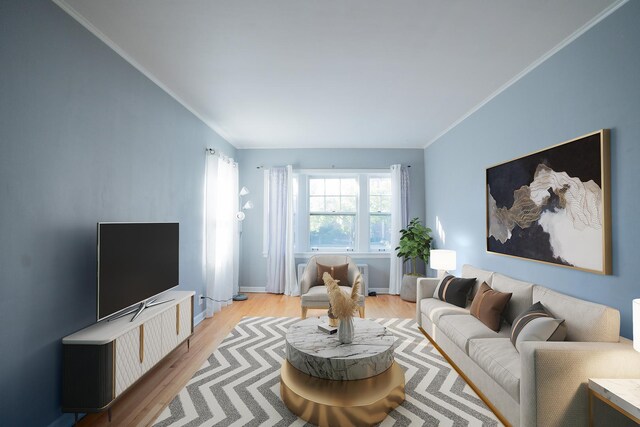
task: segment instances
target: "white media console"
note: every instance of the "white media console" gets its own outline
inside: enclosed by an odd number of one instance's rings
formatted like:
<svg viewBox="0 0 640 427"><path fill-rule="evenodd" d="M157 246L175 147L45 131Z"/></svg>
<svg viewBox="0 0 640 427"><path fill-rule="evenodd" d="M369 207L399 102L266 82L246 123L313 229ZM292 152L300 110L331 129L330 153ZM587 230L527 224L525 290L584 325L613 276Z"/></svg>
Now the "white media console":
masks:
<svg viewBox="0 0 640 427"><path fill-rule="evenodd" d="M63 339L63 385L62 408L64 412L82 413L109 410L114 401L126 390L168 354L182 343L188 341L193 332L193 313L194 291L170 291L160 296L159 300L173 300L166 303L146 309L131 323L132 314L116 320L99 322L68 336Z"/></svg>

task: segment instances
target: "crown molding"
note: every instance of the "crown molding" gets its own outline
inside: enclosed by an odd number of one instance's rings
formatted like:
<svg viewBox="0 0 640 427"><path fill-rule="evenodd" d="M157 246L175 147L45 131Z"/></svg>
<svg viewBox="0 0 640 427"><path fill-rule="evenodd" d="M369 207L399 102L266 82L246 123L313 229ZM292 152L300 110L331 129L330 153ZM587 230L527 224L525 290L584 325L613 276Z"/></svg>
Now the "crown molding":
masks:
<svg viewBox="0 0 640 427"><path fill-rule="evenodd" d="M53 2L99 39L131 65L154 83L161 89L173 98L202 122L226 141L233 146L237 148L226 132L214 123L207 119L188 103L168 87L152 73L139 63L117 44L103 33L81 14L64 0L51 0Z"/></svg>
<svg viewBox="0 0 640 427"><path fill-rule="evenodd" d="M456 127L496 97L525 76L531 72L551 57L585 33L629 1L630 0L619 0L609 6L549 51L532 63L478 104L429 141L423 148L425 149Z"/></svg>

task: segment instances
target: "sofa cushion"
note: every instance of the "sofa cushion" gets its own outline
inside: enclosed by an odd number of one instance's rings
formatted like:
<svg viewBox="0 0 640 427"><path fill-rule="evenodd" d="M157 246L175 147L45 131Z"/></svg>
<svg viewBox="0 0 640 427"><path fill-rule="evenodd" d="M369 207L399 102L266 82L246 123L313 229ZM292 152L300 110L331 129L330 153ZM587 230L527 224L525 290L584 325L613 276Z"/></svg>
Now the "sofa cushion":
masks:
<svg viewBox="0 0 640 427"><path fill-rule="evenodd" d="M509 329L504 323L500 332L493 331L476 318L468 314L442 315L437 324L438 328L461 349L468 354L468 344L471 339L480 338L498 338L503 337L508 338L509 334Z"/></svg>
<svg viewBox="0 0 640 427"><path fill-rule="evenodd" d="M451 314L469 314L468 310L464 308L458 307L435 298L424 298L419 302L421 313L425 314L432 322L437 324L441 316Z"/></svg>
<svg viewBox="0 0 640 427"><path fill-rule="evenodd" d="M469 291L475 282L475 278L463 279L465 278L458 278L451 275L446 275L441 281L436 288L434 294L434 298L436 298L459 307L465 307L467 304L467 299Z"/></svg>
<svg viewBox="0 0 640 427"><path fill-rule="evenodd" d="M483 282L475 296L470 307L470 314L478 319L489 328L495 331L500 331L501 319L502 314L510 299L512 294L499 292L492 289L487 284Z"/></svg>
<svg viewBox="0 0 640 427"><path fill-rule="evenodd" d="M504 313L505 318L511 325L517 317L531 306L533 302L532 298L533 284L517 280L501 274L495 273L492 278L492 283L491 285L494 290L507 293L512 293L511 299Z"/></svg>
<svg viewBox="0 0 640 427"><path fill-rule="evenodd" d="M324 286L312 286L306 294L301 295L302 305L306 302L325 302L329 305L329 300L327 292L327 288ZM342 291L350 295L352 288L347 286L339 286ZM358 302L361 303L364 301L364 295L358 295Z"/></svg>
<svg viewBox="0 0 640 427"><path fill-rule="evenodd" d="M565 319L567 330L566 341L595 342L618 342L620 333L620 316L619 311L607 306L590 302L576 298L536 285L533 290L533 300L542 302L551 315L557 318Z"/></svg>
<svg viewBox="0 0 640 427"><path fill-rule="evenodd" d="M520 385L521 371L520 356L508 338L492 338L488 339L472 339L469 344L469 356L473 360L510 395L517 401L520 402Z"/></svg>
<svg viewBox="0 0 640 427"><path fill-rule="evenodd" d="M490 271L480 269L468 264L462 265L461 274L461 278L476 278L476 282L472 289L470 293L470 299L472 300L481 284L486 283L490 286L492 286L492 278L494 273Z"/></svg>

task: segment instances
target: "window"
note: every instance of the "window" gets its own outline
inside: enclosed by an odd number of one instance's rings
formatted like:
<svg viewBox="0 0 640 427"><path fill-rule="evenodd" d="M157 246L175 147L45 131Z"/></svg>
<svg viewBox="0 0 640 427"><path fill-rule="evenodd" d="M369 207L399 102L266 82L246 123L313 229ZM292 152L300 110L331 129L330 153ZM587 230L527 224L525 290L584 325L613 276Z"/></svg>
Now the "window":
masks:
<svg viewBox="0 0 640 427"><path fill-rule="evenodd" d="M347 250L352 250L356 245L357 226L356 221L357 213L358 179L354 177L348 178L343 177L339 178L309 177L309 243L312 248L327 248Z"/></svg>
<svg viewBox="0 0 640 427"><path fill-rule="evenodd" d="M390 174L385 171L300 170L296 172L294 180L297 184L294 197L295 217L295 249L297 253L316 252L340 252L381 253L390 251L391 189Z"/></svg>
<svg viewBox="0 0 640 427"><path fill-rule="evenodd" d="M391 222L391 181L389 176L369 176L369 246L371 251L386 251L390 249L390 242L391 238L390 234Z"/></svg>

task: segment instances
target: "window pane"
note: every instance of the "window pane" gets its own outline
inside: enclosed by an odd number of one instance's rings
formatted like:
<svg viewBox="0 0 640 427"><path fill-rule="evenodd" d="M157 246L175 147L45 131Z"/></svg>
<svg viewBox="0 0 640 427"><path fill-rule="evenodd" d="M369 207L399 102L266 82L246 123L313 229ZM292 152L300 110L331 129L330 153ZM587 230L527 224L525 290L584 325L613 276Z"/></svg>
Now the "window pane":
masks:
<svg viewBox="0 0 640 427"><path fill-rule="evenodd" d="M370 248L373 250L383 249L390 250L390 235L391 215L370 215Z"/></svg>
<svg viewBox="0 0 640 427"><path fill-rule="evenodd" d="M340 194L340 179L326 179L325 182L325 194L328 195L332 195L339 196Z"/></svg>
<svg viewBox="0 0 640 427"><path fill-rule="evenodd" d="M369 211L372 212L380 212L381 208L380 196L370 196L370 206Z"/></svg>
<svg viewBox="0 0 640 427"><path fill-rule="evenodd" d="M338 212L340 209L340 197L327 197L325 198L326 202L325 211L328 212Z"/></svg>
<svg viewBox="0 0 640 427"><path fill-rule="evenodd" d="M380 193L380 179L378 178L370 178L369 181L369 189L370 195L376 195Z"/></svg>
<svg viewBox="0 0 640 427"><path fill-rule="evenodd" d="M354 247L355 237L355 215L310 215L310 245L313 247Z"/></svg>
<svg viewBox="0 0 640 427"><path fill-rule="evenodd" d="M324 195L324 179L312 179L309 179L310 195Z"/></svg>
<svg viewBox="0 0 640 427"><path fill-rule="evenodd" d="M341 195L345 196L343 195L356 196L357 194L357 180L353 178L349 178L347 179L342 179L341 182Z"/></svg>
<svg viewBox="0 0 640 427"><path fill-rule="evenodd" d="M380 178L380 192L379 194L387 195L391 195L391 182L390 178Z"/></svg>
<svg viewBox="0 0 640 427"><path fill-rule="evenodd" d="M380 209L378 209L382 212L391 212L391 196L379 196L380 198Z"/></svg>
<svg viewBox="0 0 640 427"><path fill-rule="evenodd" d="M324 207L324 197L322 196L311 196L310 199L310 206L309 208L311 212L321 212L325 210Z"/></svg>
<svg viewBox="0 0 640 427"><path fill-rule="evenodd" d="M354 214L357 210L356 205L356 197L354 196L344 196L342 197L341 198L341 212L354 212Z"/></svg>

